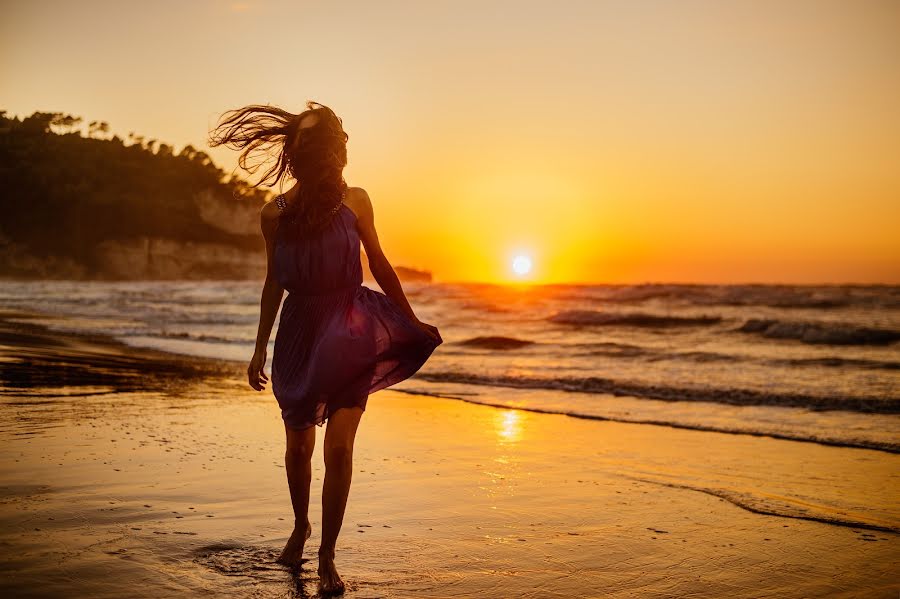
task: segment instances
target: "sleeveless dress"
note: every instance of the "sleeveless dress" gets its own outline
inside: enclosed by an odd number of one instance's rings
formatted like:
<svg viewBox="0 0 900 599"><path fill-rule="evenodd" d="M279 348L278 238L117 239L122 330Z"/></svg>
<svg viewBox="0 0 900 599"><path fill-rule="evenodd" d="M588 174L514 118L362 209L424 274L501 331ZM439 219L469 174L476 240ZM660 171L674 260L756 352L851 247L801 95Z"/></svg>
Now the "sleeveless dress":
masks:
<svg viewBox="0 0 900 599"><path fill-rule="evenodd" d="M292 224L284 210L286 204L283 195L275 199L280 210L273 260L278 283L289 293L283 303L275 339L271 373L272 388L286 426L301 430L315 424L320 426L340 407L360 407L365 411L368 395L409 378L425 363L442 339L433 339L423 331L386 295L362 285L360 242L354 212L341 200L323 229L309 237L289 236L284 232Z"/></svg>

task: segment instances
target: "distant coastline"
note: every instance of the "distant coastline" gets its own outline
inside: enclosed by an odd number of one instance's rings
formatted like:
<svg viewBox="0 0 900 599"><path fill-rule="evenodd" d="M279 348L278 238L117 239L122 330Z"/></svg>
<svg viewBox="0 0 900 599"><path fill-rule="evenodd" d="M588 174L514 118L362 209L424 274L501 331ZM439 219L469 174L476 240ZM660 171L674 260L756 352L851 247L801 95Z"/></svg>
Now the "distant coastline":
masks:
<svg viewBox="0 0 900 599"><path fill-rule="evenodd" d="M261 250L251 250L222 243L209 243L149 237L140 237L128 240L104 240L94 247L95 265L80 262L69 255L35 255L28 248L0 236L0 280L19 281L44 280L122 281L232 280L256 280L265 275L265 253ZM431 271L396 265L394 269L401 281L430 283L433 279ZM363 255L363 278L368 281L374 280Z"/></svg>

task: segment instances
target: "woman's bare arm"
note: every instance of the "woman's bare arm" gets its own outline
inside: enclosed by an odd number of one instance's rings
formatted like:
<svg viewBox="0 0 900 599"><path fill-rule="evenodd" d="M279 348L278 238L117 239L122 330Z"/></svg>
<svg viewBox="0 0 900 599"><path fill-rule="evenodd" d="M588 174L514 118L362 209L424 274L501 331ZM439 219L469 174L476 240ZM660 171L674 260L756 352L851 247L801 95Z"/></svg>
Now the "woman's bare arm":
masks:
<svg viewBox="0 0 900 599"><path fill-rule="evenodd" d="M410 319L432 335L431 326L421 322L415 314L406 297L399 279L395 271L381 248L374 222L374 211L368 194L362 188L353 188L354 192L348 203L354 211L357 217L357 228L367 256L370 271L381 288Z"/></svg>
<svg viewBox="0 0 900 599"><path fill-rule="evenodd" d="M248 379L251 386L257 390L263 390L268 378L264 371L268 344L278 309L283 298L284 290L277 281L274 266L274 248L275 234L278 222L278 207L271 202L263 206L260 212L260 221L262 233L264 238L267 256L267 269L265 282L263 286L260 303L260 317L254 355L248 368Z"/></svg>

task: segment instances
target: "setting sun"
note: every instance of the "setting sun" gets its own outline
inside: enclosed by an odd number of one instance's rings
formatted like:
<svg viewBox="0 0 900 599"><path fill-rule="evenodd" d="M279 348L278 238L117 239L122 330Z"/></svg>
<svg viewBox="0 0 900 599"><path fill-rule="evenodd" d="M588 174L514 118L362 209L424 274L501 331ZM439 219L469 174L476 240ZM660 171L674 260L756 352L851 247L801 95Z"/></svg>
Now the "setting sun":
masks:
<svg viewBox="0 0 900 599"><path fill-rule="evenodd" d="M529 274L531 272L533 264L531 258L525 255L517 255L512 262L512 269L515 274L522 276Z"/></svg>

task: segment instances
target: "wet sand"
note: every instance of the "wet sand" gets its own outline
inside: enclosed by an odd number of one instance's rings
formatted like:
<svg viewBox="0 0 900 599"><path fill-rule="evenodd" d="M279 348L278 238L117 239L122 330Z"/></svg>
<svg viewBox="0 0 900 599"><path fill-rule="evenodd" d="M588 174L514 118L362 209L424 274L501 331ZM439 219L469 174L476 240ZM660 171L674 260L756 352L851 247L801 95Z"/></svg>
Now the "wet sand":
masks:
<svg viewBox="0 0 900 599"><path fill-rule="evenodd" d="M356 440L354 477L336 561L351 597L897 597L900 590L900 455L751 436L589 420L500 408L388 390L371 397ZM312 559L295 575L273 562L290 532L292 518L283 465L283 428L274 397L245 387L242 364L201 360L130 348L103 338L53 334L18 314L0 314L0 567L2 596L154 597L197 596L256 597L315 596L324 428L318 428L310 515L314 530L305 553Z"/></svg>

